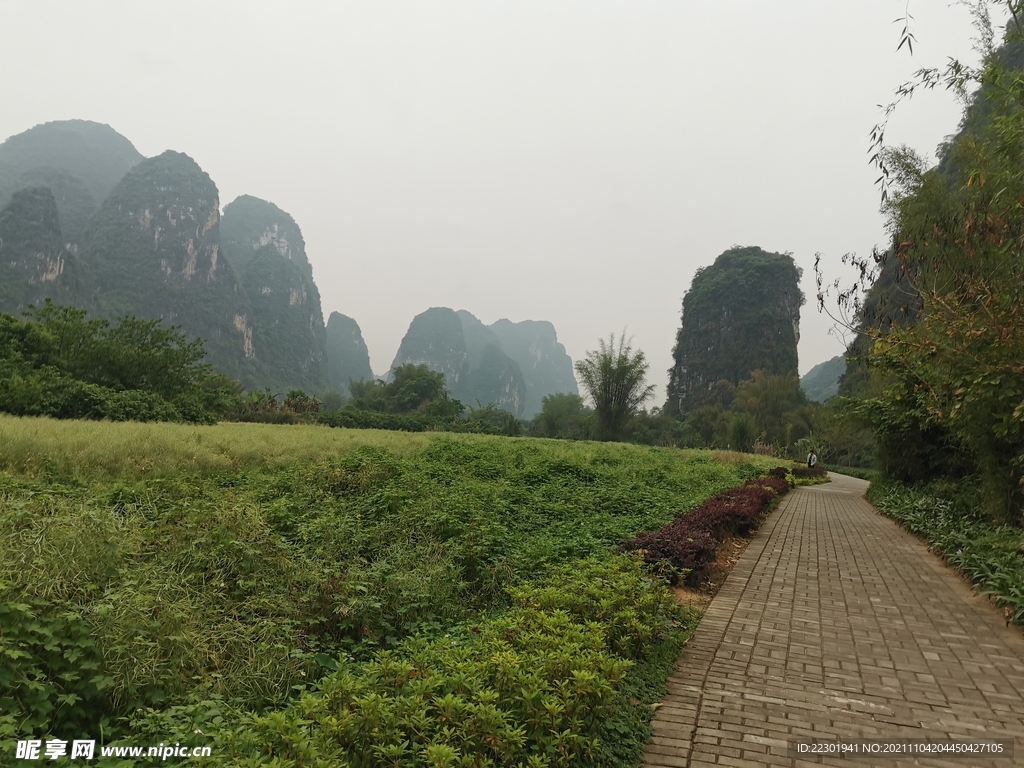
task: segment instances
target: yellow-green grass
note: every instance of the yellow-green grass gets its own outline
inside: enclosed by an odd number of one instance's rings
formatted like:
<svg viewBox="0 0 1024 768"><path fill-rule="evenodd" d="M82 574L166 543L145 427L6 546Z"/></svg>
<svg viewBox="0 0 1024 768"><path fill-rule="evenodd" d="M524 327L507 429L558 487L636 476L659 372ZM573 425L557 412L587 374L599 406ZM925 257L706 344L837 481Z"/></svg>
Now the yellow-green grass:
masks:
<svg viewBox="0 0 1024 768"><path fill-rule="evenodd" d="M440 433L412 433L378 430L332 428L318 425L278 425L243 423L222 423L206 427L186 424L58 420L42 417L17 417L0 414L0 471L35 477L41 474L66 479L142 479L179 474L209 474L227 470L283 467L339 457L361 448L376 447L403 456L417 452L439 438L473 444L515 439L483 435ZM529 439L543 444L553 457L569 455L577 457L618 452L622 456L651 449L629 445ZM767 469L779 462L773 458L727 451L677 451L686 460L703 454L711 460L728 465L751 464Z"/></svg>
<svg viewBox="0 0 1024 768"><path fill-rule="evenodd" d="M313 461L346 454L354 448L370 446L386 447L389 451L404 454L421 449L432 438L428 435L372 430L345 430L313 425L278 425L231 423L203 426L169 423L99 422L0 415L0 470L33 476L44 472L63 477L127 479L166 476L183 472L205 474L225 470L253 468L270 468Z"/></svg>

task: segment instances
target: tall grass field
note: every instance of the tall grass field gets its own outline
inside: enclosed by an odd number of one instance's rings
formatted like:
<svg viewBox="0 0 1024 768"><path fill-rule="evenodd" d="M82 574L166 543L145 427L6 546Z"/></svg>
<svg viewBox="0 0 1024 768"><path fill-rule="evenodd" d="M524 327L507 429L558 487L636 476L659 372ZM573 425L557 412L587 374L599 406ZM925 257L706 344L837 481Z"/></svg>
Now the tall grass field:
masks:
<svg viewBox="0 0 1024 768"><path fill-rule="evenodd" d="M205 426L67 421L0 416L0 764L11 760L16 739L87 738L114 744L173 742L213 745L213 757L189 762L211 765L325 765L635 765L663 673L692 624L636 560L613 552L630 535L659 527L714 494L764 472L776 462L768 457L587 442L250 424ZM99 758L94 765L134 765L120 758Z"/></svg>

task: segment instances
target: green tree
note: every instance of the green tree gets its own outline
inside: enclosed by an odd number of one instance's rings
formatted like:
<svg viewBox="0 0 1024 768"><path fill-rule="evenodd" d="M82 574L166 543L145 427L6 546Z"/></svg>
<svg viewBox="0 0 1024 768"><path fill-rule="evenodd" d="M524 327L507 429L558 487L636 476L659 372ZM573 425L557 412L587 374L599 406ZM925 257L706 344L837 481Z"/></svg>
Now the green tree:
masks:
<svg viewBox="0 0 1024 768"><path fill-rule="evenodd" d="M458 418L463 412L464 408L461 402L450 397L443 374L429 369L426 365L405 364L393 370L391 381L386 383L382 381L349 381L349 389L352 397L351 408L358 410L366 410L398 414L419 413L441 421L449 421Z"/></svg>
<svg viewBox="0 0 1024 768"><path fill-rule="evenodd" d="M964 93L978 86L966 109L959 134L940 148L940 164L930 168L909 149L884 149L884 123L874 130L875 161L881 168L883 202L893 246L884 254L875 254L875 262L908 278L919 301L914 322L901 325L860 327L867 338L861 348L886 375L883 392L861 408L875 425L883 450L888 440L898 467L903 445L916 448L920 461L931 461L937 470L961 455L980 476L986 501L995 517L1020 522L1024 513L1024 314L1020 310L1024 294L1024 171L1019 159L1024 156L1024 42L1020 2L1009 4L1014 16L1001 49L992 48L985 1L973 4L981 34L982 66L971 67L954 60L943 70L920 70L913 82L901 87L889 111L916 91L941 86ZM878 273L871 262L859 262L864 274Z"/></svg>
<svg viewBox="0 0 1024 768"><path fill-rule="evenodd" d="M61 418L108 418L114 420L176 420L209 422L237 404L237 382L211 374L209 366L203 363L205 353L202 340L188 341L176 327L164 327L161 321L124 318L112 327L106 320L88 320L84 310L59 306L48 300L42 307L26 312L28 320L22 321L8 315L0 315L0 410L21 415L46 415Z"/></svg>
<svg viewBox="0 0 1024 768"><path fill-rule="evenodd" d="M750 452L753 448L756 432L755 423L747 413L732 413L729 422L729 444L735 451Z"/></svg>
<svg viewBox="0 0 1024 768"><path fill-rule="evenodd" d="M795 442L790 454L797 458L803 458L811 448L815 448L822 463L853 467L874 468L876 455L874 436L870 423L859 410L862 401L835 395L825 403L816 407L813 412L814 431Z"/></svg>
<svg viewBox="0 0 1024 768"><path fill-rule="evenodd" d="M535 436L573 439L586 439L589 434L588 416L593 412L588 409L580 396L572 393L557 393L544 396L542 400L542 408L534 422L534 432Z"/></svg>
<svg viewBox="0 0 1024 768"><path fill-rule="evenodd" d="M346 397L337 391L330 390L322 394L320 398L322 410L329 412L340 410L346 404Z"/></svg>
<svg viewBox="0 0 1024 768"><path fill-rule="evenodd" d="M391 381L388 386L388 394L394 405L394 412L404 413L414 411L432 402L448 397L444 374L429 369L424 365L407 364L400 366L394 370Z"/></svg>
<svg viewBox="0 0 1024 768"><path fill-rule="evenodd" d="M687 423L700 440L703 447L711 447L717 445L724 445L728 437L729 421L729 413L720 406L702 406L693 410L687 417Z"/></svg>
<svg viewBox="0 0 1024 768"><path fill-rule="evenodd" d="M26 311L24 315L51 339L49 363L75 378L117 390L146 390L168 399L191 392L199 381L212 375L210 367L202 362L205 356L204 342L199 338L188 342L176 326L165 326L161 320L144 320L133 317L123 318L114 326L101 319L88 320L86 310L54 304L48 299L43 306Z"/></svg>
<svg viewBox="0 0 1024 768"><path fill-rule="evenodd" d="M646 376L649 366L641 349L634 352L631 346L631 340L622 335L617 343L613 332L607 342L599 338L599 350L588 351L586 359L576 362L575 367L584 388L593 402L597 419L596 430L598 440L621 440L626 437L632 422L643 404L653 396L655 386L646 384Z"/></svg>
<svg viewBox="0 0 1024 768"><path fill-rule="evenodd" d="M812 421L809 407L798 378L795 373L788 375L771 375L761 370L754 370L750 379L742 381L735 389L734 410L747 414L752 420L755 436L775 445L788 446L811 432Z"/></svg>
<svg viewBox="0 0 1024 768"><path fill-rule="evenodd" d="M350 405L353 409L385 412L389 410L389 405L387 399L387 386L384 381L375 379L364 379L357 381L349 379L349 390L351 397Z"/></svg>

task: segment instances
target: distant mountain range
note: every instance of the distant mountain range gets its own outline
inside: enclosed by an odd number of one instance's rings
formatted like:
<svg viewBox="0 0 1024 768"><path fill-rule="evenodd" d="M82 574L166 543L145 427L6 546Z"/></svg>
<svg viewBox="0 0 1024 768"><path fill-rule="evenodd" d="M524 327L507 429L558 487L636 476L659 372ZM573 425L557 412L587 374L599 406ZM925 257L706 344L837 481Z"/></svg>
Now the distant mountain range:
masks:
<svg viewBox="0 0 1024 768"><path fill-rule="evenodd" d="M216 184L189 155L171 151L145 159L127 139L108 126L80 119L41 124L0 143L0 312L15 314L47 298L86 309L94 316L113 320L124 315L163 319L206 341L209 363L249 387L346 392L350 381L372 378L368 351L357 322L334 311L325 326L320 295L296 220L272 203L244 194L222 209ZM488 327L467 312L436 308L414 318L394 363L418 362L445 373L452 394L469 404L494 404L521 416L536 413L545 394L577 391L571 363L550 322L501 320Z"/></svg>
<svg viewBox="0 0 1024 768"><path fill-rule="evenodd" d="M800 380L801 386L810 401L823 402L838 393L840 380L846 371L846 360L843 354L812 367Z"/></svg>
<svg viewBox="0 0 1024 768"><path fill-rule="evenodd" d="M423 364L444 374L453 396L469 405L493 404L520 417L532 417L541 410L543 397L557 393L579 394L572 361L557 338L554 326L547 321L523 321L516 324L504 318L487 327L468 311L435 306L414 318L398 350L391 370L403 364Z"/></svg>

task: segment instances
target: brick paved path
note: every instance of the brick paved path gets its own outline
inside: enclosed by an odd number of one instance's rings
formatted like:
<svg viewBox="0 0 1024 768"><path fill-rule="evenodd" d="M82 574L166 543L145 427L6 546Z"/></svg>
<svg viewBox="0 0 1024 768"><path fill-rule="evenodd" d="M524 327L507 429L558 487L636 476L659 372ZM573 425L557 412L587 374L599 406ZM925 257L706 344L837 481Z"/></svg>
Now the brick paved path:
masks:
<svg viewBox="0 0 1024 768"><path fill-rule="evenodd" d="M908 533L878 513L862 496L867 482L833 474L831 484L798 489L790 493L754 539L711 604L669 681L669 692L654 720L654 736L645 753L645 766L782 766L820 764L821 760L788 758L787 742L802 738L1016 738L1013 759L826 759L828 765L1024 766L1024 633L1006 627L1002 615Z"/></svg>

